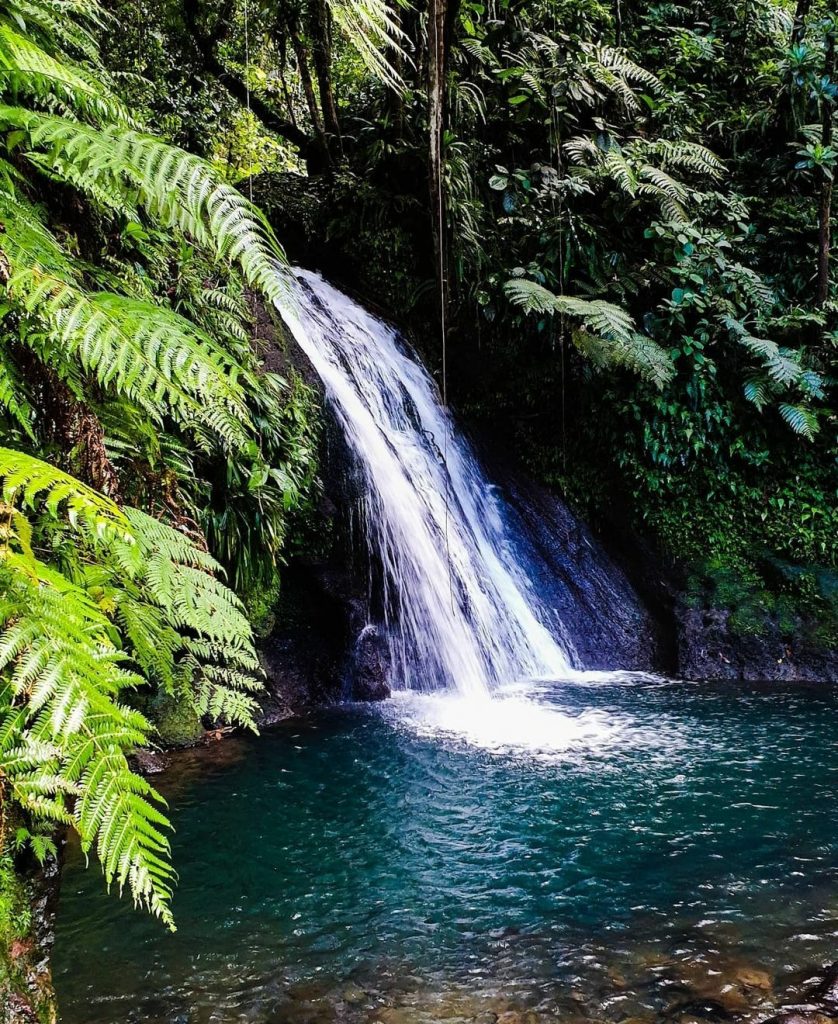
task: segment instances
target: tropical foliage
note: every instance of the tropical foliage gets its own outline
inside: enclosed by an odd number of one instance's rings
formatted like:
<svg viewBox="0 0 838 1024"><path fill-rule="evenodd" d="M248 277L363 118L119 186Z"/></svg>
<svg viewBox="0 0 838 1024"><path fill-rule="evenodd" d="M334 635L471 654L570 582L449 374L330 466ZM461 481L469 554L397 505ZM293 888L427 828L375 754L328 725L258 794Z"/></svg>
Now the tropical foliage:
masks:
<svg viewBox="0 0 838 1024"><path fill-rule="evenodd" d="M838 339L838 295L832 248L838 95L835 11L823 0L642 4L593 0L420 0L114 0L106 12L93 0L0 0L0 414L2 418L0 537L0 795L23 814L13 831L0 816L3 850L22 843L46 856L54 822L72 825L101 861L107 879L171 923L165 812L150 786L128 769L127 753L155 737L140 708L151 691L175 695L205 720L252 725L259 672L246 612L274 593L290 523L315 485L316 417L312 393L299 378L267 372L258 360L256 295L283 298L282 252L259 202L287 241L414 326L431 364L442 368L441 322L447 326L447 391L466 414L500 428L531 468L611 529L643 532L673 561L696 601L736 603L741 624L792 606L835 630L834 356Z"/></svg>
<svg viewBox="0 0 838 1024"><path fill-rule="evenodd" d="M98 60L97 37L111 22L94 0L5 0L0 7L0 283L0 390L4 443L0 451L0 760L0 854L29 845L41 859L53 850L52 827L72 824L86 851L95 849L107 881L173 926L167 819L158 794L128 766L127 754L153 740L153 727L138 709L137 694L154 687L188 704L202 719L253 728L261 673L245 608L226 580L245 594L275 574L287 516L311 483L314 462L303 386L261 371L251 347L245 286L275 302L285 295L281 250L263 216L204 161L143 131ZM8 804L16 808L16 827L9 826Z"/></svg>
<svg viewBox="0 0 838 1024"><path fill-rule="evenodd" d="M334 43L331 86L341 129L341 147L329 169L308 161L305 200L298 175L261 175L251 185L278 222L317 240L319 258L430 339L440 338L440 303L445 305L447 391L462 410L513 440L524 460L610 530L646 533L688 579L709 579L700 600L722 600L709 575L732 569L759 595L779 595L816 620L838 622L835 600L834 369L838 315L832 240L838 89L835 12L822 0L656 4L502 0L494 3L432 1L394 10L405 36L401 92L388 91ZM273 114L260 121L269 136L276 116L308 126L304 67L287 22L262 17L250 75ZM243 50L234 15L219 47L231 67ZM200 0L207 26L225 15L217 0ZM315 53L317 26L303 18L301 41ZM441 368L440 344L426 345L430 362ZM300 209L290 217L288 196Z"/></svg>

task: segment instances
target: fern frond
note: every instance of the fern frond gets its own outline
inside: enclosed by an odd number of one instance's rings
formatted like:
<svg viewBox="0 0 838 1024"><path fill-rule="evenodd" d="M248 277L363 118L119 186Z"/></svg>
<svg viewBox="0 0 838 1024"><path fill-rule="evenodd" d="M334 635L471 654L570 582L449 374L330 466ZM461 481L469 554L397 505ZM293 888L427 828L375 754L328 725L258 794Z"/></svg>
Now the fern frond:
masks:
<svg viewBox="0 0 838 1024"><path fill-rule="evenodd" d="M471 56L480 63L488 67L495 68L499 66L499 62L497 57L491 49L477 39L470 37L459 40L459 45Z"/></svg>
<svg viewBox="0 0 838 1024"><path fill-rule="evenodd" d="M28 312L41 316L59 350L76 357L85 370L95 374L102 387L131 398L153 418L159 421L164 408L187 429L197 423L206 427L232 449L246 443L252 426L244 392L238 379L245 373L211 338L172 310L144 301L107 293L90 293L58 279L40 275L36 269L17 272L8 283L10 292Z"/></svg>
<svg viewBox="0 0 838 1024"><path fill-rule="evenodd" d="M207 553L198 548L185 536L166 524L136 509L127 509L126 514L135 536L142 567L139 577L143 585L144 599L164 612L163 620L146 611L144 623L138 617L138 606L125 606L122 611L134 616L133 626L144 626L160 654L163 644L170 644L174 653L185 652L192 672L187 688L200 715L220 706L212 695L216 688L234 691L261 689L259 661L254 648L251 628L239 599L219 578L222 574L221 566ZM256 704L252 700L237 702L231 698L216 715L253 729ZM161 628L164 622L179 631L180 641L176 647L174 637ZM151 655L139 648L138 655L151 665Z"/></svg>
<svg viewBox="0 0 838 1024"><path fill-rule="evenodd" d="M802 375L803 369L797 356L785 352L772 340L754 337L741 321L726 315L721 319L729 331L746 349L759 358L772 380L777 384L786 385L796 382Z"/></svg>
<svg viewBox="0 0 838 1024"><path fill-rule="evenodd" d="M781 416L794 432L805 437L809 440L813 440L819 429L819 424L817 416L813 410L805 406L786 403L779 403L778 408Z"/></svg>
<svg viewBox="0 0 838 1024"><path fill-rule="evenodd" d="M622 50L606 46L592 46L585 44L584 48L597 60L599 64L618 75L627 82L633 82L644 87L653 94L662 95L666 92L665 87L658 77L629 58L626 53Z"/></svg>
<svg viewBox="0 0 838 1024"><path fill-rule="evenodd" d="M600 163L603 155L592 139L584 136L577 136L567 141L562 147L565 154L572 163L579 164L589 163L594 164Z"/></svg>
<svg viewBox="0 0 838 1024"><path fill-rule="evenodd" d="M75 2L71 0L5 0L4 4L8 18L19 27L23 26L28 34L38 36L42 41L62 50L74 51L81 57L93 63L99 61L99 46L93 32L103 28L106 18L99 4L94 2Z"/></svg>
<svg viewBox="0 0 838 1024"><path fill-rule="evenodd" d="M750 303L757 309L770 309L777 302L777 297L773 289L756 271L739 263L730 263L727 270L735 279L747 297Z"/></svg>
<svg viewBox="0 0 838 1024"><path fill-rule="evenodd" d="M639 172L639 177L655 186L659 190L664 193L674 202L682 206L687 200L687 192L686 188L661 169L644 163Z"/></svg>
<svg viewBox="0 0 838 1024"><path fill-rule="evenodd" d="M107 122L127 124L131 120L122 103L99 83L94 84L78 69L52 56L30 39L18 33L7 23L0 22L0 86L6 94L30 96L48 105L57 101L69 108Z"/></svg>
<svg viewBox="0 0 838 1024"><path fill-rule="evenodd" d="M173 873L166 859L169 844L159 829L169 824L155 805L161 801L149 785L129 770L124 751L147 740L149 727L143 716L118 702L119 694L141 680L119 666L123 656L111 645L111 624L86 594L64 578L58 587L55 572L33 570L32 560L8 551L0 563L5 598L0 603L0 673L13 700L26 699L20 710L0 706L0 717L5 735L1 741L12 752L3 754L3 769L16 800L36 818L75 823L85 850L96 846L107 880L129 885L135 901L144 905L171 926L170 896Z"/></svg>
<svg viewBox="0 0 838 1024"><path fill-rule="evenodd" d="M574 342L581 352L598 365L620 365L629 368L658 387L662 387L674 374L674 368L668 354L651 339L636 331L632 318L621 308L602 300L586 300L576 297L556 295L535 282L518 278L506 282L505 291L510 300L528 312L563 313L581 320L587 330L573 332Z"/></svg>
<svg viewBox="0 0 838 1024"><path fill-rule="evenodd" d="M683 140L674 141L668 140L658 140L654 142L644 142L643 148L647 155L654 155L658 157L663 168L667 170L672 168L691 171L715 180L721 178L724 172L724 165L714 153L706 147L699 144Z"/></svg>
<svg viewBox="0 0 838 1024"><path fill-rule="evenodd" d="M620 188L630 196L634 196L637 192L638 182L633 170L621 151L615 147L607 149L602 162L604 169Z"/></svg>
<svg viewBox="0 0 838 1024"><path fill-rule="evenodd" d="M762 411L770 401L773 391L770 380L765 376L752 376L748 378L743 386L743 392L746 399L754 404L760 412Z"/></svg>
<svg viewBox="0 0 838 1024"><path fill-rule="evenodd" d="M43 508L54 518L64 516L75 529L80 529L95 542L119 540L127 544L134 543L130 523L118 506L108 498L50 464L21 452L0 447L0 485L4 501L31 509Z"/></svg>
<svg viewBox="0 0 838 1024"><path fill-rule="evenodd" d="M232 187L219 180L213 168L203 159L164 143L157 138L111 125L99 128L18 107L0 106L0 127L23 131L33 149L45 149L52 155L54 173L60 174L65 161L75 164L74 184L85 189L123 189L165 227L177 228L215 252L217 259L238 263L248 284L259 290L274 303L289 299L290 290L280 270L284 264L284 255L263 215Z"/></svg>
<svg viewBox="0 0 838 1024"><path fill-rule="evenodd" d="M389 59L390 53L402 60L408 59L404 46L406 35L393 17L384 0L332 0L329 9L335 23L343 32L370 72L395 91L402 92L405 86L393 60Z"/></svg>
<svg viewBox="0 0 838 1024"><path fill-rule="evenodd" d="M35 442L35 435L33 429L34 412L27 394L26 382L22 379L17 367L4 349L0 347L0 405L23 431L31 441Z"/></svg>

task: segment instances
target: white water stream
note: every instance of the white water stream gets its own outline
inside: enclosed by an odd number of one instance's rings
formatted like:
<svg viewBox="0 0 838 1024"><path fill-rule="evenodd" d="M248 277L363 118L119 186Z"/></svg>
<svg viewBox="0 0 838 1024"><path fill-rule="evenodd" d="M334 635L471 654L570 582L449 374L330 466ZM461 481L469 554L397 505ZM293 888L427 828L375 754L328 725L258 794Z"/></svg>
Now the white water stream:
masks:
<svg viewBox="0 0 838 1024"><path fill-rule="evenodd" d="M485 477L471 449L452 421L429 374L411 357L396 332L315 274L297 269L293 300L283 304L281 314L322 380L328 398L363 477L364 532L372 556L382 564L387 587L386 623L395 687L414 690L456 689L463 696L478 697L517 680L573 675L574 653L555 614L541 605L505 526L500 496Z"/></svg>

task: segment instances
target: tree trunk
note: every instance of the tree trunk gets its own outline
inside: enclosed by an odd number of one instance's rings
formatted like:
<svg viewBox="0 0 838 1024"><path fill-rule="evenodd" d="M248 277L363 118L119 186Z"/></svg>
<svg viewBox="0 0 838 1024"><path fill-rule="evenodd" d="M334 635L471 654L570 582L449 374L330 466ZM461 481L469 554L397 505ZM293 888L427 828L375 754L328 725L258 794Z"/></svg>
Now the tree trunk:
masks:
<svg viewBox="0 0 838 1024"><path fill-rule="evenodd" d="M816 303L819 307L825 304L829 296L832 200L834 187L833 178L824 167L821 172L819 215L818 260ZM823 100L822 119L822 144L825 149L832 146L833 138L833 102L826 96ZM834 32L829 32L826 43L824 76L830 80L834 79L836 70L836 38Z"/></svg>
<svg viewBox="0 0 838 1024"><path fill-rule="evenodd" d="M330 16L326 0L310 0L309 22L312 39L312 50L313 62L318 85L324 128L330 153L341 154L341 134L334 95L331 74L331 27Z"/></svg>
<svg viewBox="0 0 838 1024"><path fill-rule="evenodd" d="M800 45L805 34L806 26L806 20L808 16L811 4L811 0L798 0L796 8L792 31L790 42L791 46L795 46Z"/></svg>
<svg viewBox="0 0 838 1024"><path fill-rule="evenodd" d="M310 70L308 53L305 45L299 33L299 26L296 21L287 16L286 21L286 27L295 57L307 107L312 124L324 162L329 164L329 155L327 142L322 119L318 105Z"/></svg>
<svg viewBox="0 0 838 1024"><path fill-rule="evenodd" d="M235 99L244 106L249 104L251 111L263 124L266 128L298 146L304 159L308 158L313 141L293 123L280 116L273 108L257 95L248 92L246 83L227 69L218 58L215 52L215 46L222 33L222 29L219 25L212 34L207 34L198 23L198 17L200 0L184 0L183 9L185 21L194 44L203 61L207 71L219 80Z"/></svg>

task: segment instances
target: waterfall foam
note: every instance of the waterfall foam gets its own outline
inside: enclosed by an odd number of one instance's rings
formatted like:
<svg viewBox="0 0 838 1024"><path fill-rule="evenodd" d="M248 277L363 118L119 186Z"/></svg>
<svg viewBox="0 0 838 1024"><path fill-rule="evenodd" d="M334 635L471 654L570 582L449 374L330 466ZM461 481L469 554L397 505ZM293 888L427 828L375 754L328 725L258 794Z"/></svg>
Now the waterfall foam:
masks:
<svg viewBox="0 0 838 1024"><path fill-rule="evenodd" d="M505 517L501 497L486 478L472 450L441 403L437 388L428 373L409 354L403 341L394 330L312 272L296 270L292 299L282 304L282 316L322 380L326 394L362 475L364 532L372 556L382 564L386 588L385 615L396 688L424 690L454 687L460 694L476 697L516 680L543 677L561 678L574 674L575 653L556 614L539 602Z"/></svg>

